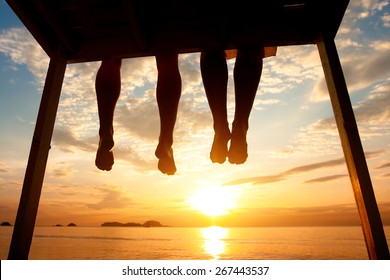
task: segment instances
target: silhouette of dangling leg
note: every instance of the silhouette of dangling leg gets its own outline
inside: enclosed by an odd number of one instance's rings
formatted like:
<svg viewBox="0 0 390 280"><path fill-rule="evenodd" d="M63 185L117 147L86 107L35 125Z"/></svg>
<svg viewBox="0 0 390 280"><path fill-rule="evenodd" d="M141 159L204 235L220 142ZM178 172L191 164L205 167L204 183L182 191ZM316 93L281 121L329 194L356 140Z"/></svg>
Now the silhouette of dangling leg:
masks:
<svg viewBox="0 0 390 280"><path fill-rule="evenodd" d="M203 52L200 59L201 73L206 94L213 119L214 138L210 154L211 161L215 163L224 163L228 154L227 144L230 138L230 133L227 112L227 94L228 72L224 50L218 51Z"/></svg>
<svg viewBox="0 0 390 280"><path fill-rule="evenodd" d="M235 164L241 164L245 162L248 156L246 136L248 128L248 124L250 113L252 109L261 76L263 63L264 48L263 48L249 50L245 49L238 49L234 70L235 100L235 111L234 120L232 126L231 142L228 154L229 162Z"/></svg>
<svg viewBox="0 0 390 280"><path fill-rule="evenodd" d="M162 55L156 56L156 60L158 73L157 85L156 92L160 118L160 129L159 142L155 152L156 157L159 159L158 168L162 173L170 175L175 174L176 170L172 147L173 141L173 133L177 115L179 101L181 94L181 78L178 65L178 54L173 54L171 55Z"/></svg>
<svg viewBox="0 0 390 280"><path fill-rule="evenodd" d="M100 126L99 133L100 139L95 161L96 166L100 169L108 171L111 170L114 163L114 159L112 150L114 146L113 133L114 135L113 122L114 112L116 104L120 94L121 86L121 77L120 73L121 67L121 60L103 60L96 76L95 86L97 98L98 111Z"/></svg>

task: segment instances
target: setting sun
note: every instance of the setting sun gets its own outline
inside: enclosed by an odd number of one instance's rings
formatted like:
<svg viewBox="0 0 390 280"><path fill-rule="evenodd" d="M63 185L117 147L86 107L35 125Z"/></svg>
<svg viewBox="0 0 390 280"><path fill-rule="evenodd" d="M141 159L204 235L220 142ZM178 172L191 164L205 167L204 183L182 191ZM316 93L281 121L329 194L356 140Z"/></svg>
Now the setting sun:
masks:
<svg viewBox="0 0 390 280"><path fill-rule="evenodd" d="M228 187L214 186L208 186L197 190L193 196L189 200L190 205L194 208L209 216L213 217L225 215L232 209L236 207L236 200L238 196L238 192L234 189Z"/></svg>

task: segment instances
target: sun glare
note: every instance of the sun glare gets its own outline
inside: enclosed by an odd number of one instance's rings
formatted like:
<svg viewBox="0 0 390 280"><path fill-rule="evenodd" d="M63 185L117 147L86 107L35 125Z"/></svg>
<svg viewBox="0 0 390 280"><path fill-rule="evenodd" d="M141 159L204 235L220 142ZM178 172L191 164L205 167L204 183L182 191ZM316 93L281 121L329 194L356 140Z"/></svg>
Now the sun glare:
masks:
<svg viewBox="0 0 390 280"><path fill-rule="evenodd" d="M231 187L213 186L207 186L209 187L204 187L198 190L189 200L190 205L195 209L200 211L205 214L212 217L222 216L228 214L230 210L236 207L236 199L238 195L236 190L232 189Z"/></svg>
<svg viewBox="0 0 390 280"><path fill-rule="evenodd" d="M228 234L228 229L219 227L217 226L211 226L213 227L204 228L202 229L202 233L204 240L204 246L205 252L213 257L213 259L219 259L220 255L226 252L225 246L225 239L227 238Z"/></svg>

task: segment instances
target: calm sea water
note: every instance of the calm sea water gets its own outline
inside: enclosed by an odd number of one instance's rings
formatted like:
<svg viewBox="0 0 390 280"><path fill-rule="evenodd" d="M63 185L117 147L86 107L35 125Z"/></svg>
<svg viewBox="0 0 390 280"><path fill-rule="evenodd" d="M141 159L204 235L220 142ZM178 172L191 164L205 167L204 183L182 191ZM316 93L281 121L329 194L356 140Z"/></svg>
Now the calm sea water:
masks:
<svg viewBox="0 0 390 280"><path fill-rule="evenodd" d="M306 260L310 259L321 260L343 260L364 259L368 258L361 227L293 227L229 228L212 227L208 228L137 228L115 227L36 227L30 253L29 258L43 260L53 259L80 260L86 259L125 260L133 259L152 260L189 260L222 259L247 260L253 259L280 260ZM0 259L7 259L13 227L0 227ZM390 227L384 227L388 240L390 240Z"/></svg>

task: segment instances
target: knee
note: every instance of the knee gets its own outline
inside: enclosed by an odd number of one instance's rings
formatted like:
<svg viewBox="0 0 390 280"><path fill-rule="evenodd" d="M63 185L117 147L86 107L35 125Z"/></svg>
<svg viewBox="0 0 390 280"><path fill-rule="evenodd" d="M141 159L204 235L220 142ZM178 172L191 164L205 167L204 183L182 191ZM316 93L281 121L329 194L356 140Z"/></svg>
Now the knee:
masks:
<svg viewBox="0 0 390 280"><path fill-rule="evenodd" d="M264 48L262 47L258 48L252 48L248 49L244 48L242 49L238 49L237 54L237 59L241 60L254 61L260 61L263 59L264 55Z"/></svg>
<svg viewBox="0 0 390 280"><path fill-rule="evenodd" d="M201 55L201 61L206 62L210 61L214 61L225 60L226 58L225 51L223 50L213 50L211 51L202 52Z"/></svg>
<svg viewBox="0 0 390 280"><path fill-rule="evenodd" d="M162 73L168 73L177 72L179 71L178 64L178 54L166 54L162 55L158 55L155 57L158 71Z"/></svg>
<svg viewBox="0 0 390 280"><path fill-rule="evenodd" d="M121 68L122 60L120 59L106 59L101 62L101 64L100 68L105 69L109 69L107 70L113 69L111 70L119 69Z"/></svg>

